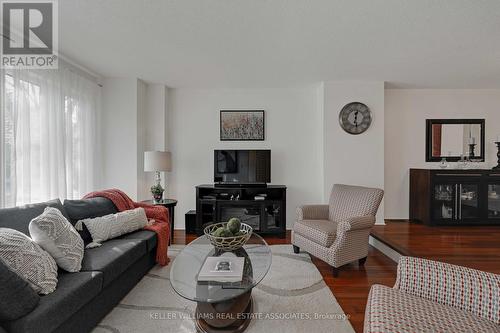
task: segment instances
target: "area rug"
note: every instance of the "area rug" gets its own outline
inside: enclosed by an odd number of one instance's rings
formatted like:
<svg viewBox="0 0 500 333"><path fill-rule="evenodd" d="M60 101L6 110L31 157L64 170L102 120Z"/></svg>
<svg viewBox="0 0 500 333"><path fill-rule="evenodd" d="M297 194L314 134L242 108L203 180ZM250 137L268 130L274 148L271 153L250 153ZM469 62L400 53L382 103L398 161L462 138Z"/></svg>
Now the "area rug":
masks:
<svg viewBox="0 0 500 333"><path fill-rule="evenodd" d="M321 332L350 333L354 331L346 316L307 253L294 254L291 245L272 245L271 248L273 256L270 270L264 279L252 292L254 300L254 312L264 319L252 320L246 332L250 333L271 332ZM169 278L171 264L165 267L155 266L101 323L94 329L93 333L172 332L196 332L193 318L196 304L177 295L170 285ZM174 245L169 248L169 255L173 261L184 246Z"/></svg>

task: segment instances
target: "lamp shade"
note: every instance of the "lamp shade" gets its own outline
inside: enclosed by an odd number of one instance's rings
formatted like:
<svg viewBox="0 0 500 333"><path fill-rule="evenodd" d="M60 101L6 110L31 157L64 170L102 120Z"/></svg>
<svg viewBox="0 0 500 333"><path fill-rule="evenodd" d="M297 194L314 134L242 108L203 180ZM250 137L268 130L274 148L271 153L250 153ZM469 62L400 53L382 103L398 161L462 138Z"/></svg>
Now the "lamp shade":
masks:
<svg viewBox="0 0 500 333"><path fill-rule="evenodd" d="M144 171L146 172L167 171L171 171L171 152L153 151L146 151L144 154Z"/></svg>

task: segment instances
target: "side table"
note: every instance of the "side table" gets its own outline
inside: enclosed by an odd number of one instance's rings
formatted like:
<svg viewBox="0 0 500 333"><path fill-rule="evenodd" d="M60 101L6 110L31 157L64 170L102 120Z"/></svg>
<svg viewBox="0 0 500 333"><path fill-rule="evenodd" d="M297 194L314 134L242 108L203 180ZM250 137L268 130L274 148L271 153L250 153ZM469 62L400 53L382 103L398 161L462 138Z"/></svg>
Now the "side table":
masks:
<svg viewBox="0 0 500 333"><path fill-rule="evenodd" d="M170 245L174 236L174 209L178 201L174 199L164 199L159 202L155 202L152 200L145 200L141 202L153 205L160 205L165 207L169 210L169 214L170 234L169 245Z"/></svg>

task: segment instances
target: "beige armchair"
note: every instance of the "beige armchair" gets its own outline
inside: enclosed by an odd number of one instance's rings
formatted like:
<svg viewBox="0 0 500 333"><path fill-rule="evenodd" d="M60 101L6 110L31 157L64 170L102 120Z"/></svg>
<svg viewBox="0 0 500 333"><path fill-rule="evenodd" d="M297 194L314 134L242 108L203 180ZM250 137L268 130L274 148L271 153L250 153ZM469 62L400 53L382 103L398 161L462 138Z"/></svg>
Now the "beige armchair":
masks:
<svg viewBox="0 0 500 333"><path fill-rule="evenodd" d="M368 241L370 230L375 222L375 216L383 196L383 190L375 188L334 184L328 205L305 205L297 208L297 219L294 225L292 235L293 252L298 253L302 249L330 264L333 268L333 275L338 276L338 268L348 263L358 260L361 266L365 263L368 252Z"/></svg>

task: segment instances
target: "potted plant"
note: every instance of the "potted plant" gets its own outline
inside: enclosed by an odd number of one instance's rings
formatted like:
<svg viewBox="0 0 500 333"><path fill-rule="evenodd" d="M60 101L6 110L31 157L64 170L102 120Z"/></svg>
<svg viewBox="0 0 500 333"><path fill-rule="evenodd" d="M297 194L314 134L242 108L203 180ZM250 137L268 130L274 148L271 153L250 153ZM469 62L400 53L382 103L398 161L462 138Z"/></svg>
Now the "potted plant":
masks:
<svg viewBox="0 0 500 333"><path fill-rule="evenodd" d="M152 192L154 202L157 203L161 202L163 195L164 190L161 185L162 184L156 184L151 187L151 194Z"/></svg>

